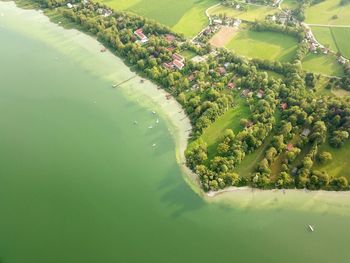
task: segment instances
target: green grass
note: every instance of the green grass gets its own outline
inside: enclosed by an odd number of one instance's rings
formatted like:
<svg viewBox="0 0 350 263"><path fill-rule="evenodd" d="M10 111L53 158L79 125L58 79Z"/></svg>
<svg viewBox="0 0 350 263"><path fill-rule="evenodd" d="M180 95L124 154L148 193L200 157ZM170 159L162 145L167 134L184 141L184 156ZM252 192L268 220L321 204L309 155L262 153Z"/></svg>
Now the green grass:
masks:
<svg viewBox="0 0 350 263"><path fill-rule="evenodd" d="M97 0L117 10L123 10L132 12L148 18L153 19L165 25L170 27L175 31L183 34L188 37L193 36L202 30L208 23L208 19L205 14L205 10L209 7L219 2L216 0L142 0Z"/></svg>
<svg viewBox="0 0 350 263"><path fill-rule="evenodd" d="M277 60L283 62L288 62L292 60L295 55L297 47L297 40L290 36L281 33L273 32L260 32L248 30L242 30L225 46L229 49L234 50L238 54L252 58L256 58L273 60Z"/></svg>
<svg viewBox="0 0 350 263"><path fill-rule="evenodd" d="M317 41L324 45L329 47L332 50L337 52L338 50L336 43L333 38L329 27L312 27L312 31Z"/></svg>
<svg viewBox="0 0 350 263"><path fill-rule="evenodd" d="M197 54L189 50L184 50L186 51L181 51L183 52L179 53L187 59L190 59L196 56Z"/></svg>
<svg viewBox="0 0 350 263"><path fill-rule="evenodd" d="M298 4L298 0L283 0L281 7L284 9L290 9L292 10L297 8Z"/></svg>
<svg viewBox="0 0 350 263"><path fill-rule="evenodd" d="M207 144L208 148L208 155L210 159L215 156L218 143L221 136L226 129L232 129L236 135L242 128L239 121L243 118L248 118L250 114L250 110L243 99L240 99L238 105L234 108L229 110L221 116L211 125L204 131L201 137Z"/></svg>
<svg viewBox="0 0 350 263"><path fill-rule="evenodd" d="M327 143L323 145L319 148L319 152L326 151L331 153L333 157L333 160L323 165L316 163L313 168L327 171L328 174L335 177L344 176L348 178L350 181L350 174L349 159L348 159L350 155L350 141L346 142L343 147L339 149L337 149L330 147L328 143Z"/></svg>
<svg viewBox="0 0 350 263"><path fill-rule="evenodd" d="M312 27L312 30L317 40L324 45L328 45L330 49L336 52L340 52L344 57L350 58L350 44L349 46L350 38L350 28L346 28L326 27Z"/></svg>
<svg viewBox="0 0 350 263"><path fill-rule="evenodd" d="M311 6L307 9L305 14L306 16L306 23L312 24L343 25L350 25L350 4L342 6L340 4L339 6L340 0L326 0L318 4ZM331 18L335 15L339 17L336 19Z"/></svg>
<svg viewBox="0 0 350 263"><path fill-rule="evenodd" d="M311 72L318 73L330 76L343 76L344 72L342 66L337 62L335 57L331 55L315 54L313 54L309 53L304 59L302 62L303 69Z"/></svg>
<svg viewBox="0 0 350 263"><path fill-rule="evenodd" d="M244 11L237 10L231 7L219 6L212 9L208 12L212 15L215 15L224 14L230 17L239 18L239 19L252 22L256 20L264 20L266 16L278 12L278 9L273 7L263 6L265 7L259 6L246 5L247 9L248 10Z"/></svg>
<svg viewBox="0 0 350 263"><path fill-rule="evenodd" d="M340 53L344 56L348 58L350 58L350 28L331 28L332 33L336 43L338 49ZM350 9L349 11L349 18L350 16Z"/></svg>

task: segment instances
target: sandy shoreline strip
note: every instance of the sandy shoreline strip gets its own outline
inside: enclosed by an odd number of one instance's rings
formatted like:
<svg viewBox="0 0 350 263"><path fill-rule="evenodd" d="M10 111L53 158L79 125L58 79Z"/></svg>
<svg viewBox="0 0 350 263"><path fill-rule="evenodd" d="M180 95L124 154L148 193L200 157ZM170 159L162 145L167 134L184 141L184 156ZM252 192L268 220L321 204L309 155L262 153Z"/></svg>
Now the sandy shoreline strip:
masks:
<svg viewBox="0 0 350 263"><path fill-rule="evenodd" d="M52 23L41 11L33 10L24 10L17 7L14 2L0 2L1 12L5 14L11 13L15 14L14 19L7 26L13 27L20 32L29 36L37 38L57 48L60 52L68 54L88 71L111 82L111 84L121 80L133 77L130 81L118 87L126 97L136 101L141 105L150 109L155 110L165 119L175 140L176 146L176 157L177 161L180 166L186 181L195 192L203 197L206 201L211 202L221 201L239 206L252 205L262 207L269 207L270 203L276 204L276 200L283 200L283 202L289 204L293 201L293 207L299 205L305 208L305 203L311 204L318 203L326 204L330 207L336 206L345 208L350 214L350 192L318 191L308 191L296 189L282 190L278 189L268 190L255 189L248 187L231 187L215 192L204 193L201 189L198 178L185 164L185 157L184 153L187 146L190 132L192 128L189 120L181 106L173 97L166 99L167 92L157 86L149 81L138 76L125 65L122 60L109 51L102 53L100 51L103 46L95 39L75 29L65 29L56 24ZM48 34L44 34L37 32L29 32L24 28L16 27L16 16L19 12L24 19L28 19L28 23L40 23L40 27L44 27ZM81 49L85 49L89 53L89 57L80 57ZM76 51L80 49L80 53ZM114 70L118 68L117 72Z"/></svg>

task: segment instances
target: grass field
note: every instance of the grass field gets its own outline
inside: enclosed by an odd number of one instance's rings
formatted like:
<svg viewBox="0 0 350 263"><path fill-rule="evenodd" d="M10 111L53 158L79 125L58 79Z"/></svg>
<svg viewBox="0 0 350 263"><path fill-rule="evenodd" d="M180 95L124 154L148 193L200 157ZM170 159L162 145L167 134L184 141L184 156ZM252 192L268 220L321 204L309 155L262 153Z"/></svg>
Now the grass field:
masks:
<svg viewBox="0 0 350 263"><path fill-rule="evenodd" d="M327 143L321 146L319 150L319 152L326 151L330 152L333 156L333 160L325 165L317 164L313 166L315 167L313 168L327 171L328 174L335 177L344 176L348 178L350 181L350 172L348 159L350 155L350 141L346 142L343 147L339 149L337 149L330 147Z"/></svg>
<svg viewBox="0 0 350 263"><path fill-rule="evenodd" d="M172 28L175 32L181 33L188 37L193 36L202 30L208 23L208 19L205 14L206 9L211 6L218 3L218 0L142 0L97 0L117 10L123 10L132 12L157 21Z"/></svg>
<svg viewBox="0 0 350 263"><path fill-rule="evenodd" d="M317 41L326 46L330 46L329 47L331 50L336 51L338 50L335 42L332 36L331 31L329 27L312 27L312 31Z"/></svg>
<svg viewBox="0 0 350 263"><path fill-rule="evenodd" d="M250 113L249 109L244 100L239 98L239 103L235 108L228 110L225 114L220 117L210 126L205 130L201 137L207 144L208 148L208 153L209 159L215 155L218 143L220 137L226 129L233 129L234 133L238 133L242 128L239 121L243 118L248 118Z"/></svg>
<svg viewBox="0 0 350 263"><path fill-rule="evenodd" d="M318 4L310 6L306 11L305 16L306 14L306 23L311 24L316 24L337 25L350 25L350 4L342 6L340 4L339 6L340 0L326 0ZM337 17L336 19L332 18L335 14Z"/></svg>
<svg viewBox="0 0 350 263"><path fill-rule="evenodd" d="M345 57L350 58L350 28L331 28L332 33L334 37L336 44L340 53L345 56ZM349 11L349 18L350 16L350 9Z"/></svg>
<svg viewBox="0 0 350 263"><path fill-rule="evenodd" d="M248 10L247 11L243 11L237 10L231 7L219 6L214 8L209 11L210 15L215 15L224 14L230 17L238 18L242 20L251 21L260 20L264 20L267 15L272 14L278 12L278 9L271 7L265 6L267 7L257 6L247 5Z"/></svg>
<svg viewBox="0 0 350 263"><path fill-rule="evenodd" d="M184 50L186 51L181 51L183 52L179 53L187 59L191 59L197 55L197 54L189 50Z"/></svg>
<svg viewBox="0 0 350 263"><path fill-rule="evenodd" d="M344 57L350 58L350 28L346 28L326 27L312 27L312 31L314 34L317 40L324 45L329 45L330 49L336 52L340 52Z"/></svg>
<svg viewBox="0 0 350 263"><path fill-rule="evenodd" d="M297 47L297 40L290 36L283 34L275 32L259 32L248 30L241 30L226 46L227 48L233 50L238 54L252 58L256 58L273 60L277 60L283 62L287 62L292 60L295 54Z"/></svg>
<svg viewBox="0 0 350 263"><path fill-rule="evenodd" d="M289 8L287 9L292 9L292 10L296 8L298 5L298 1L296 0L283 0L281 7L284 9Z"/></svg>
<svg viewBox="0 0 350 263"><path fill-rule="evenodd" d="M316 54L311 54L309 53L304 59L302 62L303 69L311 72L318 73L330 76L343 76L344 74L342 66L337 62L335 57L330 55Z"/></svg>

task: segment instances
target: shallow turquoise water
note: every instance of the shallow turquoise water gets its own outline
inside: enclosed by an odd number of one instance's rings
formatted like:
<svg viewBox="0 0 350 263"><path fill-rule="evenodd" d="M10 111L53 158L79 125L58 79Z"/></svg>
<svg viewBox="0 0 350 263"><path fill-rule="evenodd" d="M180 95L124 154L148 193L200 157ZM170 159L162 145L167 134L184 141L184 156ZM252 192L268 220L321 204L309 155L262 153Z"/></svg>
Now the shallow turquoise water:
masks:
<svg viewBox="0 0 350 263"><path fill-rule="evenodd" d="M0 218L0 262L4 263L151 262L349 262L350 220L349 213L338 213L343 208L348 209L347 202L339 203L336 213L330 207L319 211L290 208L291 199L285 204L273 199L266 208L252 203L243 207L229 206L221 202L209 203L193 192L185 182L175 158L175 144L164 119L152 114L150 108L143 107L131 100L120 90L111 88L110 82L86 69L83 62L76 59L78 51L81 58L91 55L88 51L81 48L61 50L36 37L31 36L30 32L40 33L43 29L33 20L29 23L27 19L18 15L21 11L0 1L0 13L7 11L0 19ZM72 48L75 44L63 35L54 36ZM12 26L14 15L17 23L26 27L25 33ZM317 227L314 233L307 232L306 226L311 223ZM115 78L126 79L122 73ZM121 73L126 68L114 68ZM304 199L305 206L312 201ZM160 118L160 123L155 125L156 118ZM152 143L157 143L157 148L152 148ZM148 125L158 126L149 130ZM54 33L43 31L43 35ZM132 123L138 119L138 126Z"/></svg>

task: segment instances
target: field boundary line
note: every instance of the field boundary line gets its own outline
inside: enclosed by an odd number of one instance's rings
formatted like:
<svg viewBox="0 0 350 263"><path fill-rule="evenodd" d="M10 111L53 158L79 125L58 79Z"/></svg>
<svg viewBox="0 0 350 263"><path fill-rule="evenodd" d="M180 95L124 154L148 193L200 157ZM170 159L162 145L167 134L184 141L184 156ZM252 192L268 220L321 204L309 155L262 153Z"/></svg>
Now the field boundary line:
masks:
<svg viewBox="0 0 350 263"><path fill-rule="evenodd" d="M305 24L309 26L320 27L331 27L346 28L350 28L350 25L336 25L320 24Z"/></svg>

